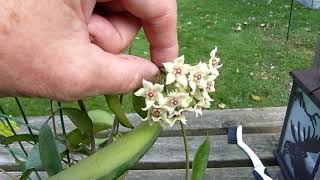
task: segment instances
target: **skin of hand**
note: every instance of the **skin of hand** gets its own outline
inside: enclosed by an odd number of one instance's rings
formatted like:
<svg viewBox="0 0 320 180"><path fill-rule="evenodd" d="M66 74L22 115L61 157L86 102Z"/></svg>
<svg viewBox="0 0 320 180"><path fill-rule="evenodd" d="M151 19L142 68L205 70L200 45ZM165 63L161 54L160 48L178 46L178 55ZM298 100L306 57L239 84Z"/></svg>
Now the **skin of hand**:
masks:
<svg viewBox="0 0 320 180"><path fill-rule="evenodd" d="M136 89L140 86L143 78L147 80L154 81L163 62L173 60L178 55L178 47L176 27L177 13L176 0L115 0L111 1L77 0L0 0L0 96L13 96L46 97L51 99L64 101L75 100L88 96L107 94L123 94ZM121 51L129 45L142 26L150 43L151 61L139 57L119 54ZM95 13L94 9L98 4L101 13Z"/></svg>

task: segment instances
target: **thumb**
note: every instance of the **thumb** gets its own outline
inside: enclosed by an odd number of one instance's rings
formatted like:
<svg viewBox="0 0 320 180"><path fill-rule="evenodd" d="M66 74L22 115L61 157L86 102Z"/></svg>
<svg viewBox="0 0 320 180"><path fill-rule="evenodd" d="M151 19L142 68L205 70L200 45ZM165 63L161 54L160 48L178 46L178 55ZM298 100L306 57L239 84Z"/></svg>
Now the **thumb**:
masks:
<svg viewBox="0 0 320 180"><path fill-rule="evenodd" d="M136 89L141 86L142 80L145 79L151 81L155 81L157 77L159 70L152 62L142 58L134 56L124 55L116 55L108 53L104 51L100 48L93 44L91 44L87 59L91 67L89 71L89 76L84 79L88 79L90 87L86 89L89 91L84 92L82 96L87 96L107 94L122 94L127 93Z"/></svg>

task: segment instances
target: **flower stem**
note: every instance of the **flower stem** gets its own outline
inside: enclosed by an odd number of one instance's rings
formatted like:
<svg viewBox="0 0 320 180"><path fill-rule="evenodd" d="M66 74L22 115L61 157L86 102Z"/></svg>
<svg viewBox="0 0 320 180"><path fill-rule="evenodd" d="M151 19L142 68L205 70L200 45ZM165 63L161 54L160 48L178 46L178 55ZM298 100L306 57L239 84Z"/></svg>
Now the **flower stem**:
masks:
<svg viewBox="0 0 320 180"><path fill-rule="evenodd" d="M182 132L184 144L185 151L186 163L185 179L186 180L190 179L189 178L189 153L188 146L187 137L184 125L180 120L180 124Z"/></svg>

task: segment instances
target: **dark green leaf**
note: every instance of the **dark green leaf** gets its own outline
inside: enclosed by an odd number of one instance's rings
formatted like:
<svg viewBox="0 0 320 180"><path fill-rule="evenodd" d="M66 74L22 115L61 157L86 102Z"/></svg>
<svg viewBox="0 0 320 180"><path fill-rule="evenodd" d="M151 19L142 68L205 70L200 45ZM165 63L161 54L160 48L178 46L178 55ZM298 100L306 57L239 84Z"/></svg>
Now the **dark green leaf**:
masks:
<svg viewBox="0 0 320 180"><path fill-rule="evenodd" d="M39 149L39 144L36 144L32 149L30 153L28 153L28 156L26 162L23 164L22 169L22 174L20 178L21 179L23 180L28 178L32 171L36 170L34 169L39 169L43 166L42 165L40 158ZM56 142L56 146L58 149L59 153L61 153L61 154L66 150L66 146L61 143L57 141Z"/></svg>
<svg viewBox="0 0 320 180"><path fill-rule="evenodd" d="M110 109L115 115L118 121L125 127L133 129L134 127L130 122L126 116L124 111L121 105L119 97L115 95L106 95L105 97L107 102Z"/></svg>
<svg viewBox="0 0 320 180"><path fill-rule="evenodd" d="M63 170L58 149L55 140L54 136L50 128L46 122L41 128L39 134L39 149L40 157L42 164L44 168L47 172L49 176L50 176L54 175Z"/></svg>
<svg viewBox="0 0 320 180"><path fill-rule="evenodd" d="M92 129L93 127L92 122L90 118L87 113L75 108L62 108L62 109L67 115L76 127L77 127L83 132L81 133L86 133L90 134L92 133Z"/></svg>
<svg viewBox="0 0 320 180"><path fill-rule="evenodd" d="M111 128L113 125L113 117L111 113L101 110L91 110L93 111L89 111L88 114L91 120L92 120L93 126L93 132L96 133L101 131L104 130Z"/></svg>
<svg viewBox="0 0 320 180"><path fill-rule="evenodd" d="M25 134L18 134L20 135L15 135L7 137L4 138L0 140L1 144L6 145L7 145L11 144L15 142L28 141L38 140L38 136L37 135Z"/></svg>
<svg viewBox="0 0 320 180"><path fill-rule="evenodd" d="M202 180L204 179L205 171L206 170L208 161L210 148L210 144L208 135L202 145L201 144L199 148L197 151L193 162L192 175L192 180Z"/></svg>
<svg viewBox="0 0 320 180"><path fill-rule="evenodd" d="M133 93L132 98L133 106L135 110L137 113L138 114L143 118L146 118L147 116L147 111L143 111L142 109L146 107L145 100L145 98L144 97L136 96Z"/></svg>
<svg viewBox="0 0 320 180"><path fill-rule="evenodd" d="M73 147L75 147L81 143L86 144L86 145L90 143L90 138L91 140L90 136L87 135L82 133L78 128L77 128L73 130L67 134L66 139L69 145Z"/></svg>

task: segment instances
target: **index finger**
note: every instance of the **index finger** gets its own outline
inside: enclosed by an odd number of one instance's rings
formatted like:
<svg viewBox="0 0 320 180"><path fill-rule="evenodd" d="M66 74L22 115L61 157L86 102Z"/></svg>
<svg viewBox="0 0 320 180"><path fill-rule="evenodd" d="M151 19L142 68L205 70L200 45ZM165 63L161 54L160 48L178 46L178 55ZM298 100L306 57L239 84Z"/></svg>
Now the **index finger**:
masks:
<svg viewBox="0 0 320 180"><path fill-rule="evenodd" d="M175 0L121 0L122 5L131 13L136 16L142 20L142 24L148 40L150 44L151 59L157 66L161 67L164 62L170 61L176 58L178 54L177 24L177 6Z"/></svg>

